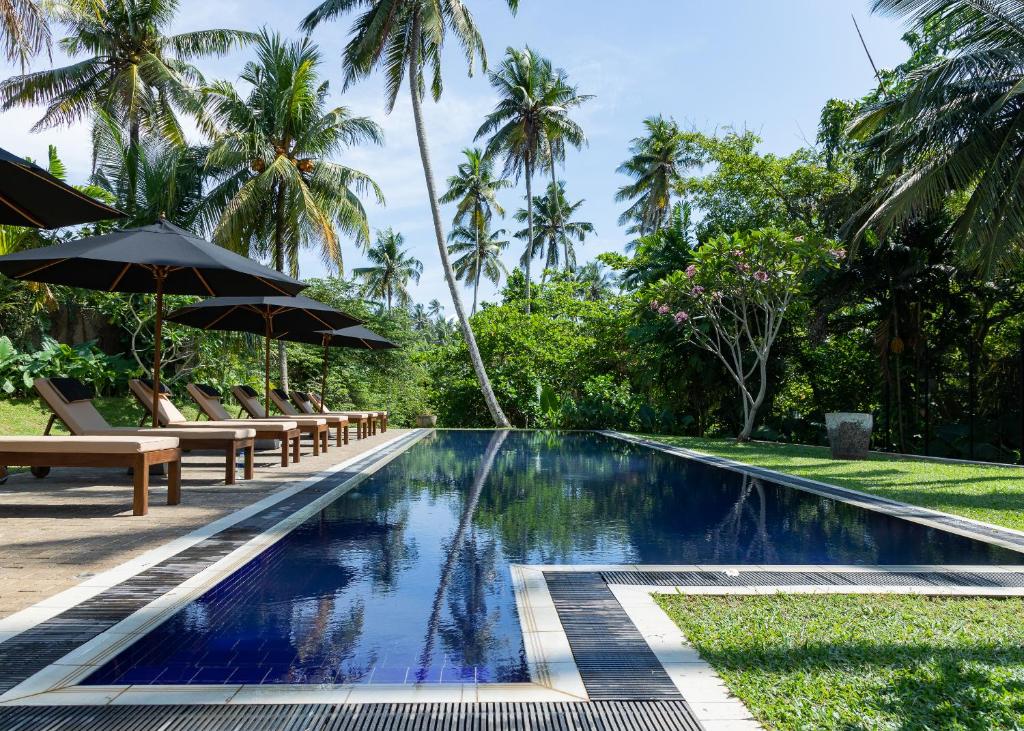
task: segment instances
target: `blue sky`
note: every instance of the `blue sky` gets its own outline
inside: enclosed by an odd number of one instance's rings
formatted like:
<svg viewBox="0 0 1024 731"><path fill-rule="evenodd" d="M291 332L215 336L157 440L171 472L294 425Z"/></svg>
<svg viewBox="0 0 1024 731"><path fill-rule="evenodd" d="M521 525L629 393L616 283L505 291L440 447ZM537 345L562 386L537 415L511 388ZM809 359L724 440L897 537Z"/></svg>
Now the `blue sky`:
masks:
<svg viewBox="0 0 1024 731"><path fill-rule="evenodd" d="M578 253L582 262L603 251L622 250L627 238L616 223L621 206L614 201L615 191L625 180L614 172L645 117L659 113L707 133L728 126L752 129L764 138L763 150L784 153L813 142L819 112L826 99L858 97L872 85L872 73L849 16L855 14L877 64L891 67L906 57L901 23L869 14L868 0L635 0L626 3L607 0L522 0L520 12L513 18L500 0L470 0L493 62L510 46L529 45L566 70L581 92L596 96L577 116L590 140L587 149L569 153L563 176L571 199L586 199L579 218L593 222L598 232ZM323 26L313 35L324 51L323 74L332 81L335 102L376 120L385 130L386 146L351 150L341 160L372 175L384 189L387 206L368 205L371 228L392 226L403 233L411 252L424 262L423 277L413 296L419 301L450 301L438 262L409 107L404 95L391 115L385 114L379 76L342 93L338 59L350 22L346 21ZM440 104L427 103L426 115L435 171L442 186L495 100L484 75L467 78L464 61L453 44L446 61L446 90ZM253 30L266 23L286 34L297 35L298 22L314 3L264 0L181 0L176 31L225 26ZM85 127L29 133L40 111L23 108L2 114L3 146L18 154L44 158L47 144L56 143L74 182L82 182L89 173L89 144ZM248 56L245 50L201 64L208 78L235 79ZM307 253L300 262L302 277L324 275L326 271L317 256ZM503 193L502 203L510 213L520 206L522 186ZM361 265L360 251L349 241L344 250L346 269ZM509 250L505 264L513 267L521 252ZM484 300L495 290L482 285ZM0 69L6 77L16 69Z"/></svg>

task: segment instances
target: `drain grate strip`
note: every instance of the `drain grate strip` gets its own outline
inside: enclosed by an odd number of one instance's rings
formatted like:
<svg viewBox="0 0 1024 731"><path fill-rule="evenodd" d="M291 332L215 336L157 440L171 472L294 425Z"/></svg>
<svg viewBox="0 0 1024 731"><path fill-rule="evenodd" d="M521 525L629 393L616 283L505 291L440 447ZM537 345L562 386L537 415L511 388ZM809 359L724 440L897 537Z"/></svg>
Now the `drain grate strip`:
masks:
<svg viewBox="0 0 1024 731"><path fill-rule="evenodd" d="M592 700L635 700L680 699L678 691L660 663L604 581L599 573L565 572L546 572L545 576L549 591L566 635L583 682Z"/></svg>
<svg viewBox="0 0 1024 731"><path fill-rule="evenodd" d="M733 575L720 571L609 571L599 574L604 581L613 585L683 586L692 587L857 586L947 587L974 588L1024 588L1024 573L1012 572L926 571L741 571Z"/></svg>
<svg viewBox="0 0 1024 731"><path fill-rule="evenodd" d="M677 700L664 702L524 703L494 703L462 704L450 703L335 705L322 704L231 706L180 705L172 706L28 707L0 709L0 728L10 731L136 731L142 729L160 729L164 731L356 731L490 731L500 729L519 729L535 731L699 731L701 727L685 703Z"/></svg>

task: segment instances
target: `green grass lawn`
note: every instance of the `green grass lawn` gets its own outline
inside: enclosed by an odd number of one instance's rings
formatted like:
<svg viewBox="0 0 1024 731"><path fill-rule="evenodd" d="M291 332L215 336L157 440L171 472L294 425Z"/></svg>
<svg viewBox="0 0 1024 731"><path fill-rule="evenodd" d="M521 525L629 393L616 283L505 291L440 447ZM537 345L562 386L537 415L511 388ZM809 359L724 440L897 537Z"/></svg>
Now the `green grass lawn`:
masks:
<svg viewBox="0 0 1024 731"><path fill-rule="evenodd" d="M650 435L651 439L701 452L824 482L1024 531L1024 469L938 463L873 456L868 461L839 461L830 459L828 448L785 444L749 443L743 444L728 440Z"/></svg>
<svg viewBox="0 0 1024 731"><path fill-rule="evenodd" d="M714 666L730 689L768 729L1024 729L1024 599L933 598L909 596L813 595L722 597L663 595L656 598L708 662Z"/></svg>

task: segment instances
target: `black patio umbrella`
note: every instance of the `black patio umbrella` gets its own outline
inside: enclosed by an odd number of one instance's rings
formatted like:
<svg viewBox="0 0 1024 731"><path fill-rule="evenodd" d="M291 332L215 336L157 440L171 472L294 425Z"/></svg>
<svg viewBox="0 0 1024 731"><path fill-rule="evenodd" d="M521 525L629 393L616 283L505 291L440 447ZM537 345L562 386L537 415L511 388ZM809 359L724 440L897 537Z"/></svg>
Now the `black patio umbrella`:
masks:
<svg viewBox="0 0 1024 731"><path fill-rule="evenodd" d="M270 415L270 339L299 341L313 331L337 329L359 324L360 320L330 306L303 296L291 297L219 297L184 307L168 315L167 320L203 329L239 331L265 335L265 401L266 415Z"/></svg>
<svg viewBox="0 0 1024 731"><path fill-rule="evenodd" d="M0 273L16 279L130 293L156 293L156 305L153 403L152 408L153 426L157 424L164 294L231 295L296 294L308 285L202 239L163 219L155 224L82 239L54 246L28 250L0 257Z"/></svg>
<svg viewBox="0 0 1024 731"><path fill-rule="evenodd" d="M0 149L0 224L48 229L121 217L125 214L94 199L60 180L42 168L5 150Z"/></svg>
<svg viewBox="0 0 1024 731"><path fill-rule="evenodd" d="M296 334L286 339L313 344L322 344L324 351L321 391L321 410L326 412L326 383L328 371L329 353L329 347L342 347L371 350L382 350L400 348L397 344L382 337L365 327L357 325L336 330L318 331L302 334Z"/></svg>

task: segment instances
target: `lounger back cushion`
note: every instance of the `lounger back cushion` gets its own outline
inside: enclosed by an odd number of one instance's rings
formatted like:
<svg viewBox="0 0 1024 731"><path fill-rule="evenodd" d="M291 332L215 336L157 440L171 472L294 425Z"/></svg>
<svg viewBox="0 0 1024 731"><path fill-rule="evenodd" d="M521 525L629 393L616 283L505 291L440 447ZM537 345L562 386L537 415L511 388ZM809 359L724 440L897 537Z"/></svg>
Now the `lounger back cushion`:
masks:
<svg viewBox="0 0 1024 731"><path fill-rule="evenodd" d="M90 400L77 400L70 402L66 401L64 396L57 389L52 379L39 378L34 383L37 391L49 407L68 428L73 435L80 435L92 432L110 430L111 426L95 408ZM72 392L72 396L81 396Z"/></svg>
<svg viewBox="0 0 1024 731"><path fill-rule="evenodd" d="M292 394L294 400L302 413L311 414L315 413L314 409L307 392L293 391Z"/></svg>
<svg viewBox="0 0 1024 731"><path fill-rule="evenodd" d="M191 383L187 385L187 390L203 412L209 419L222 421L229 420L233 418L224 407L220 400L220 395L219 391L211 386L203 384L197 384Z"/></svg>
<svg viewBox="0 0 1024 731"><path fill-rule="evenodd" d="M74 403L84 401L89 401L94 398L95 393L92 387L85 384L75 378L67 377L58 377L49 379L50 384L65 403Z"/></svg>
<svg viewBox="0 0 1024 731"><path fill-rule="evenodd" d="M289 402L287 392L278 388L276 388L271 391L275 405L283 414L290 415L295 415L298 413Z"/></svg>
<svg viewBox="0 0 1024 731"><path fill-rule="evenodd" d="M238 401L249 414L253 418L264 418L268 416L263 405L259 401L257 393L252 387L244 385L233 387L233 394Z"/></svg>
<svg viewBox="0 0 1024 731"><path fill-rule="evenodd" d="M186 418L168 397L169 392L161 382L161 396L158 402L158 408L159 424L164 425L185 422ZM152 381L148 379L130 379L129 387L147 413L152 409Z"/></svg>

